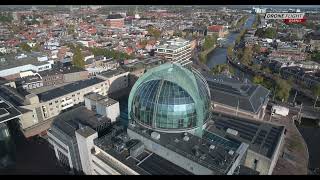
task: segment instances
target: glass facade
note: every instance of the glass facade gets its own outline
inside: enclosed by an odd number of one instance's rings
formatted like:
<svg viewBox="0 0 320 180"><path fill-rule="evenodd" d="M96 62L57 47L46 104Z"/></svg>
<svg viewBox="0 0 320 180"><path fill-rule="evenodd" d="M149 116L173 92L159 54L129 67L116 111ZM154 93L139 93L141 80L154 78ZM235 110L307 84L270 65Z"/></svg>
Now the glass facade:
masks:
<svg viewBox="0 0 320 180"><path fill-rule="evenodd" d="M147 126L152 127L167 129L184 129L189 128L196 127L196 112L195 103L187 92L177 85L171 82L162 80L153 80L147 82L140 87L137 91L133 104L133 116L137 119L139 119L142 124Z"/></svg>
<svg viewBox="0 0 320 180"><path fill-rule="evenodd" d="M178 65L170 64L163 64L161 66L151 69L138 80L131 91L128 104L129 118L130 119L149 128L167 131L182 131L194 129L202 126L205 121L210 117L210 95L208 86L205 80L200 73L193 69L187 69Z"/></svg>

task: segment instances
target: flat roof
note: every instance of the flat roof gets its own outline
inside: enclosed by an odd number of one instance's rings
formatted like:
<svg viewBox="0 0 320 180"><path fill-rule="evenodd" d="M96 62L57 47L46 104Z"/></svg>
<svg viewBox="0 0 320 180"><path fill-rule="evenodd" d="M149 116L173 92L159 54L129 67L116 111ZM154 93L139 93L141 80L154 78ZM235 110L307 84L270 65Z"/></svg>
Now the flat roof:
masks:
<svg viewBox="0 0 320 180"><path fill-rule="evenodd" d="M20 117L21 113L20 111L13 106L7 102L6 101L5 99L0 96L0 123L16 118Z"/></svg>
<svg viewBox="0 0 320 180"><path fill-rule="evenodd" d="M119 69L110 70L101 72L99 75L103 76L107 78L108 78L122 74L126 72L126 71L121 68L117 68Z"/></svg>
<svg viewBox="0 0 320 180"><path fill-rule="evenodd" d="M109 130L105 135L95 139L94 142L95 145L115 158L138 173L142 175L149 175L150 173L138 166L139 161L134 158L130 157L127 151L125 150L121 151L121 152L117 151L114 147L115 144L120 141L125 144L126 142L130 141L130 140L124 129L124 127L118 124L113 124L111 128ZM100 153L96 155L96 156L105 161L108 162L108 160L104 158L103 154ZM123 137L121 138L123 139L119 140L119 136ZM123 172L116 167L114 168L118 169L121 172ZM112 162L107 164L112 165Z"/></svg>
<svg viewBox="0 0 320 180"><path fill-rule="evenodd" d="M107 126L111 123L111 120L108 118L95 113L95 112L88 110L85 106L81 106L74 109L70 110L55 117L53 121L52 126L56 127L66 134L71 137L75 137L75 131L79 129L81 128L79 127L87 126L93 129L98 129L98 127ZM92 133L92 131L84 129L79 133L88 134Z"/></svg>
<svg viewBox="0 0 320 180"><path fill-rule="evenodd" d="M225 147L223 144L216 143L215 141L211 141L206 138L200 138L187 132L189 138L188 142L183 139L185 133L166 133L156 132L160 134L160 139L158 140L151 138L151 134L153 131L149 129L146 129L136 124L135 126L129 126L128 128L141 135L155 142L160 145L165 147L209 169L210 169L217 174L227 174L227 173L235 160L239 155L234 151L233 155L229 154L230 149ZM210 149L210 145L214 145L214 149Z"/></svg>
<svg viewBox="0 0 320 180"><path fill-rule="evenodd" d="M99 102L99 104L101 104L108 107L109 106L114 104L118 102L117 101L113 99L108 97L109 96L103 96L99 94L95 93L88 93L90 94L86 94L85 97L91 100L93 100Z"/></svg>
<svg viewBox="0 0 320 180"><path fill-rule="evenodd" d="M42 77L54 75L63 74L73 73L78 72L85 71L87 70L76 67L73 66L69 67L57 67L53 66L52 69L47 70L39 72L38 72Z"/></svg>
<svg viewBox="0 0 320 180"><path fill-rule="evenodd" d="M19 59L16 59L11 55L4 56L4 58L7 60L4 62L0 62L0 71L12 68L26 65L30 64L37 65L41 65L48 64L47 60L42 62L38 61L36 57L30 57L28 53L28 57Z"/></svg>
<svg viewBox="0 0 320 180"><path fill-rule="evenodd" d="M276 125L266 122L251 120L232 116L224 115L216 113L213 113L212 118L214 123L209 125L206 130L213 133L220 135L220 136L230 140L237 140L249 144L249 149L266 157L271 158L275 151L275 149L280 140L280 138L284 132L284 126ZM227 129L236 130L239 134L235 136L227 133Z"/></svg>
<svg viewBox="0 0 320 180"><path fill-rule="evenodd" d="M48 91L37 94L39 98L40 101L43 102L51 100L65 95L73 92L78 91L84 88L100 83L104 81L104 80L94 77L94 78L78 81L74 82L58 88L52 89Z"/></svg>
<svg viewBox="0 0 320 180"><path fill-rule="evenodd" d="M140 167L152 175L193 175L193 174L180 167L165 159L156 154L153 153L153 154L143 161L139 166Z"/></svg>

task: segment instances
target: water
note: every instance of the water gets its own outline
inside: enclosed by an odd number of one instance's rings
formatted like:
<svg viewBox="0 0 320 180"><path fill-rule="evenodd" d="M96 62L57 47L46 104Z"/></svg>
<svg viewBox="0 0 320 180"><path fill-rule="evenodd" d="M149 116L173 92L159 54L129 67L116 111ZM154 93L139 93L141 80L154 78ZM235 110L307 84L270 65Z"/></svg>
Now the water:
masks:
<svg viewBox="0 0 320 180"><path fill-rule="evenodd" d="M236 39L239 34L240 33L230 33L227 38L226 45L225 47L221 47L217 48L208 54L207 66L211 69L215 66L221 64L226 64L227 62L227 57L226 59L227 53L227 47L235 42ZM243 78L252 79L252 76L247 73L245 73L235 68L234 67L235 72L235 76L236 76L242 79ZM255 15L249 15L249 17L246 22L243 26L243 28L251 28L255 20Z"/></svg>
<svg viewBox="0 0 320 180"><path fill-rule="evenodd" d="M320 168L320 153L319 155L320 149L320 144L318 141L320 138L320 130L319 126L317 126L315 121L306 119L302 119L302 123L300 125L296 123L296 125L299 131L303 137L307 145L309 154L309 169L312 171ZM318 173L319 175L319 170Z"/></svg>

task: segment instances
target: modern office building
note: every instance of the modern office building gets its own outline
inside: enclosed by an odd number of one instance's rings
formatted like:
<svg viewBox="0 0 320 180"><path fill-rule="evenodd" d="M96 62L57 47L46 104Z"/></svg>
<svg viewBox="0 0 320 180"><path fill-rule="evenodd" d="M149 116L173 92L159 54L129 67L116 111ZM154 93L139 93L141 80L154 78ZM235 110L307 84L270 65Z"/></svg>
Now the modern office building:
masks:
<svg viewBox="0 0 320 180"><path fill-rule="evenodd" d="M210 117L210 96L209 87L202 75L197 70L192 68L188 69L172 63L167 63L149 70L141 77L138 80L133 87L130 94L128 108L129 119L146 127L155 129L161 131L166 131L178 132L187 130L194 131L197 129L201 132L202 127Z"/></svg>
<svg viewBox="0 0 320 180"><path fill-rule="evenodd" d="M260 85L255 85L247 81L243 82L234 78L230 78L224 75L216 75L214 76L206 76L206 79L210 88L211 96L212 103L214 107L214 111L226 114L231 114L237 116L248 118L253 118L261 121L264 117L267 104L269 100L269 96L270 92L269 90Z"/></svg>
<svg viewBox="0 0 320 180"><path fill-rule="evenodd" d="M29 54L27 55L23 54L15 57L9 56L7 56L3 57L1 61L0 72L0 77L11 80L20 77L20 72L26 71L30 71L39 72L51 69L54 61L50 60L42 61L41 58L36 58L39 56L37 55Z"/></svg>
<svg viewBox="0 0 320 180"><path fill-rule="evenodd" d="M148 70L140 77L131 90L128 102L128 111L129 123L126 127L119 119L113 122L102 131L89 124L84 124L72 129L71 134L76 136L75 144L77 144L78 155L69 154L65 151L66 157L79 156L83 173L95 175L106 174L128 175L149 174L196 174L200 175L245 174L271 174L278 158L284 136L284 127L278 126L272 124L216 114L212 115L210 101L210 89L204 77L196 70L191 67L186 68L173 63L167 63ZM92 111L87 114L102 114L99 109L104 109L108 107L98 108L99 103L108 98L95 94L90 94L84 97L88 99L86 108L82 107L82 111ZM70 111L69 118L62 118L65 120L70 119L78 119L82 116L80 112ZM112 107L112 103L107 103L112 110L118 107ZM83 117L84 121L91 118ZM55 135L57 139L62 138ZM102 106L106 104L101 102Z"/></svg>
<svg viewBox="0 0 320 180"><path fill-rule="evenodd" d="M192 52L191 47L191 42L187 40L180 38L175 38L162 43L156 49L156 56L163 58L168 61L178 63L182 65L185 65L193 63L190 61Z"/></svg>
<svg viewBox="0 0 320 180"><path fill-rule="evenodd" d="M15 89L7 86L1 86L0 91L1 95L8 99L8 101L13 102L17 108L18 108L22 111L22 115L19 122L22 130L25 136L28 137L43 133L49 128L53 118L63 111L76 105L85 102L83 96L88 93L93 92L97 92L106 95L107 83L103 79L94 78L72 83L56 88L36 94L27 92L28 91L19 92Z"/></svg>
<svg viewBox="0 0 320 180"><path fill-rule="evenodd" d="M111 121L111 122L115 122L120 115L120 111L119 102L116 101L108 97L95 93L90 93L84 96L86 108L92 111L96 111L100 115L108 117Z"/></svg>
<svg viewBox="0 0 320 180"><path fill-rule="evenodd" d="M99 109L107 109L110 107L119 113L119 108L113 107L111 106L119 102L117 102L105 96L102 96L96 93L91 93L85 96L86 101L92 100L94 97L103 99L104 103L100 104L101 108L97 107L96 109L90 109L86 108L87 106L87 101L86 106L81 106L64 113L63 113L55 118L48 132L48 141L54 148L55 153L58 160L64 165L68 168L72 170L76 173L82 172L82 169L79 151L77 143L75 131L84 127L87 126L95 130L99 134L103 134L106 129L110 126L112 121L111 119L115 118L113 113L106 114Z"/></svg>
<svg viewBox="0 0 320 180"><path fill-rule="evenodd" d="M128 74L130 73L122 70L113 70L111 71L106 71L98 76L80 81L76 81L71 83L56 87L48 87L39 92L31 93L33 92L23 91L3 85L0 88L0 93L7 97L8 101L14 102L15 106L20 108L23 112L19 122L25 136L28 137L43 133L49 128L53 118L62 112L66 110L85 102L84 95L93 92L98 93L102 95L106 95L110 93L128 87Z"/></svg>

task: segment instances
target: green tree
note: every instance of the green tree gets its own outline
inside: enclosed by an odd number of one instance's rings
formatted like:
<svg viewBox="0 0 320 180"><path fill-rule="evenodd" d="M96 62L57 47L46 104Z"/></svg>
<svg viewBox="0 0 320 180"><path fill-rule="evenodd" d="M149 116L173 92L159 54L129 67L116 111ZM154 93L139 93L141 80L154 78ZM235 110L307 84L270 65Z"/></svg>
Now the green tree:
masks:
<svg viewBox="0 0 320 180"><path fill-rule="evenodd" d="M19 47L20 49L26 52L31 52L32 48L25 42L24 42L20 44Z"/></svg>
<svg viewBox="0 0 320 180"><path fill-rule="evenodd" d="M227 56L232 59L234 58L234 53L233 52L234 46L232 45L228 47L227 50Z"/></svg>
<svg viewBox="0 0 320 180"><path fill-rule="evenodd" d="M52 24L51 20L45 19L43 22L43 24L50 25Z"/></svg>
<svg viewBox="0 0 320 180"><path fill-rule="evenodd" d="M277 33L276 29L274 28L270 28L262 29L264 28L261 28L257 29L257 30L255 34L255 36L257 36L261 38L267 38L274 39L276 37Z"/></svg>
<svg viewBox="0 0 320 180"><path fill-rule="evenodd" d="M277 99L282 101L287 102L292 87L291 87L290 83L285 80L278 78L277 78L275 82L276 82L276 87L275 91L276 89L275 95Z"/></svg>
<svg viewBox="0 0 320 180"><path fill-rule="evenodd" d="M202 48L204 49L202 50L207 50L213 47L217 42L217 38L218 38L216 34L212 35L210 35L205 37L205 41Z"/></svg>
<svg viewBox="0 0 320 180"><path fill-rule="evenodd" d="M84 58L83 55L79 46L77 46L74 51L72 63L75 67L84 68L85 64Z"/></svg>
<svg viewBox="0 0 320 180"><path fill-rule="evenodd" d="M265 79L261 76L254 76L253 81L253 83L258 84L263 84L264 80Z"/></svg>
<svg viewBox="0 0 320 180"><path fill-rule="evenodd" d="M313 89L313 93L315 97L316 95L316 101L315 99L314 107L316 107L317 101L320 95L320 84L316 84Z"/></svg>
<svg viewBox="0 0 320 180"><path fill-rule="evenodd" d="M40 51L40 46L41 48L40 44L37 43L36 45L32 47L32 51Z"/></svg>
<svg viewBox="0 0 320 180"><path fill-rule="evenodd" d="M147 27L148 34L156 38L157 39L159 39L161 35L161 31L158 29L154 27L149 27L148 29Z"/></svg>
<svg viewBox="0 0 320 180"><path fill-rule="evenodd" d="M252 57L253 59L252 54L253 53L251 48L250 47L246 47L243 52L243 54L240 60L241 63L245 65L251 65L252 63Z"/></svg>
<svg viewBox="0 0 320 180"><path fill-rule="evenodd" d="M254 44L253 48L253 52L257 54L261 53L260 52L261 46L258 44Z"/></svg>
<svg viewBox="0 0 320 180"><path fill-rule="evenodd" d="M234 69L233 69L227 64L219 64L217 65L213 68L212 68L211 72L216 75L217 74L219 74L226 71L231 74L234 74Z"/></svg>

